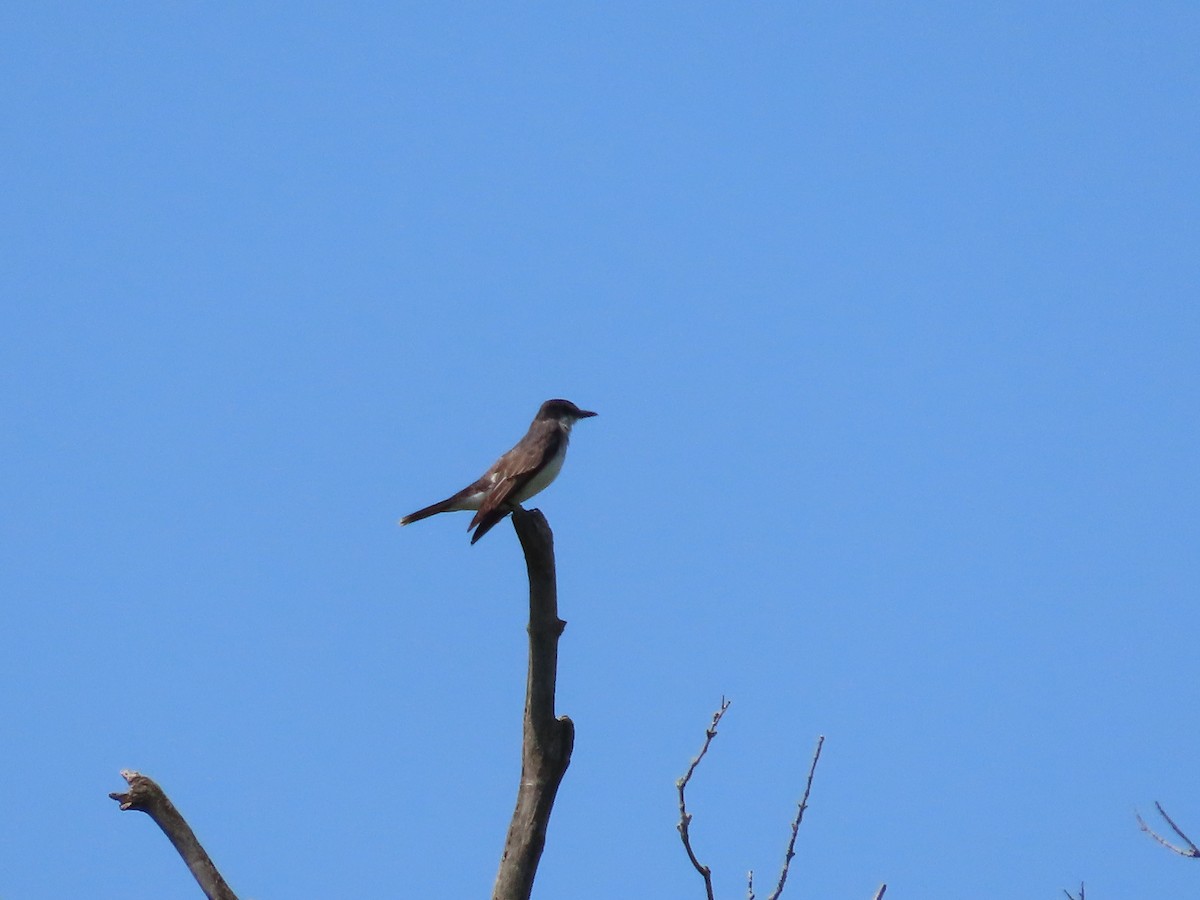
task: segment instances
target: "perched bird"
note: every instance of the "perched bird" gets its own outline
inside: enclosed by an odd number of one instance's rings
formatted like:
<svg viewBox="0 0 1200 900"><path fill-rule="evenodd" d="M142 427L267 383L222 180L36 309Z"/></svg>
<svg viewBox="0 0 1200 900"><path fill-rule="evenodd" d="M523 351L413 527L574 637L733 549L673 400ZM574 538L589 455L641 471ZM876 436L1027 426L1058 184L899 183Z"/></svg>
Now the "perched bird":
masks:
<svg viewBox="0 0 1200 900"><path fill-rule="evenodd" d="M557 476L563 464L572 427L580 419L595 416L595 412L580 409L572 402L561 399L551 399L541 405L526 435L511 449L504 454L477 480L449 498L419 510L400 519L399 525L406 525L442 512L476 510L475 514L467 529L476 529L471 539L472 545L522 503L547 487Z"/></svg>

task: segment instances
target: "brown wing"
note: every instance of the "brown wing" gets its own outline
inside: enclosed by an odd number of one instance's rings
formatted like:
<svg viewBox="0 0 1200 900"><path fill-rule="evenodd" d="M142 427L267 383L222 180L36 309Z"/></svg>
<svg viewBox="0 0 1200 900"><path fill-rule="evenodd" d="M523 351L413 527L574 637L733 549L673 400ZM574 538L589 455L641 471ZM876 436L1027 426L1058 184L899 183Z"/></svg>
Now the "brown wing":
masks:
<svg viewBox="0 0 1200 900"><path fill-rule="evenodd" d="M502 456L493 467L493 471L506 473L489 492L468 527L468 531L483 521L492 519L494 513L501 512L500 516L489 523L489 528L506 514L505 505L509 497L517 493L557 454L564 436L556 422L534 422L529 432L518 444Z"/></svg>

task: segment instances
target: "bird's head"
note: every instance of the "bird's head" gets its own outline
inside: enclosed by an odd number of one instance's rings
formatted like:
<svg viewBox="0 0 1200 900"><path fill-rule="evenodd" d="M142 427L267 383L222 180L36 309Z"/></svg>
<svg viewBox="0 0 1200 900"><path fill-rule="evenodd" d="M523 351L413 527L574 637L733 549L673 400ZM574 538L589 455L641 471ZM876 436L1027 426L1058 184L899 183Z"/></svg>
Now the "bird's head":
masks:
<svg viewBox="0 0 1200 900"><path fill-rule="evenodd" d="M556 420L569 428L579 419L596 416L595 412L584 410L567 400L561 399L552 399L542 403L535 420Z"/></svg>

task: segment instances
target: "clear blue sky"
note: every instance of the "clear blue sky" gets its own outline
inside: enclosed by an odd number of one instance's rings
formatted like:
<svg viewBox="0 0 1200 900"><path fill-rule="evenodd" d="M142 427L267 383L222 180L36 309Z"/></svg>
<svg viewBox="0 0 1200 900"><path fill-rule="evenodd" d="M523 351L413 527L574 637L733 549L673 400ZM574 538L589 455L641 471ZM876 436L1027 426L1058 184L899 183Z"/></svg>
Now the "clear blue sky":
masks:
<svg viewBox="0 0 1200 900"><path fill-rule="evenodd" d="M703 897L675 834L674 788L723 693L734 704L693 788L695 845L724 898L743 897L745 869L773 878L817 734L828 736L786 897L865 898L886 880L890 898L1056 898L1086 880L1089 898L1195 898L1200 868L1152 845L1133 822L1156 801L1200 833L1197 587L1200 582L1200 8L1193 3L791 4L8 4L0 14L3 171L0 350L0 761L10 796L0 823L0 897L149 899L198 896L187 872L149 820L107 800L125 766L158 778L189 819L244 898L488 896L517 787L527 612L523 563L507 522L470 548L464 514L397 529L396 518L462 487L522 434L540 401L561 395L601 414L577 427L564 474L537 502L556 532L563 618L559 709L577 721L578 745L556 806L536 893L539 898Z"/></svg>

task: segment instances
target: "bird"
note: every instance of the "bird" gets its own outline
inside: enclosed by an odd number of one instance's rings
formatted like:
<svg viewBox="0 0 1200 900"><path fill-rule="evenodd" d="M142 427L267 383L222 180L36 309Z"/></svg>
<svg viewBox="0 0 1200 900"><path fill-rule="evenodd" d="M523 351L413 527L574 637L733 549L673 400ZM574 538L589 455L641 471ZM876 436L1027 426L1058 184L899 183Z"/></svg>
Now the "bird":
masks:
<svg viewBox="0 0 1200 900"><path fill-rule="evenodd" d="M398 522L402 526L445 512L469 510L476 511L468 526L468 530L476 529L469 543L474 544L522 503L549 486L562 468L572 428L578 420L595 416L595 412L581 409L569 400L551 399L541 405L525 436L503 455L478 479L452 496L403 517Z"/></svg>

